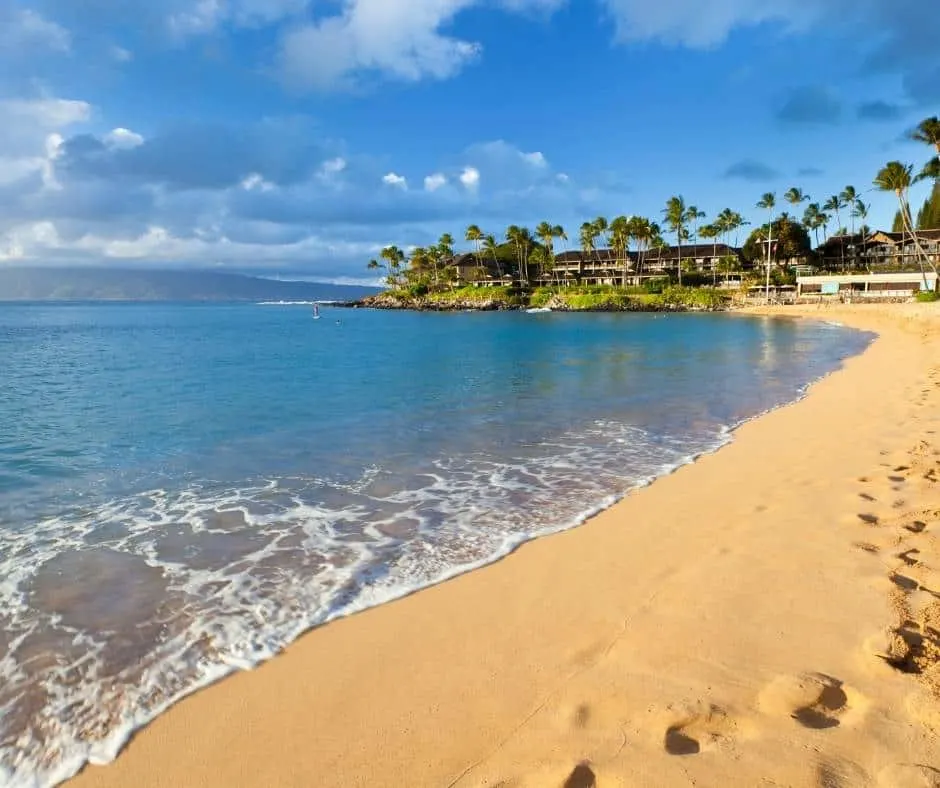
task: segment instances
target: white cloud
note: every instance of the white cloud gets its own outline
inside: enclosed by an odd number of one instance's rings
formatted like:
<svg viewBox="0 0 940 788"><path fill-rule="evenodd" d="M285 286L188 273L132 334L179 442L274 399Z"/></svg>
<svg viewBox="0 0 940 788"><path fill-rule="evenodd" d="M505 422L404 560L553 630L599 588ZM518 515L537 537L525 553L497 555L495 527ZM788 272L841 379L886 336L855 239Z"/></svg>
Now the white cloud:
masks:
<svg viewBox="0 0 940 788"><path fill-rule="evenodd" d="M324 162L321 168L322 173L327 176L337 174L343 171L347 168L347 161L341 157L338 157Z"/></svg>
<svg viewBox="0 0 940 788"><path fill-rule="evenodd" d="M143 136L125 128L119 127L104 135L103 139L106 144L112 147L124 150L134 148L140 146L144 141Z"/></svg>
<svg viewBox="0 0 940 788"><path fill-rule="evenodd" d="M15 99L0 100L0 114L10 121L25 121L44 129L59 129L89 120L91 115L91 105L83 101L52 98L24 100Z"/></svg>
<svg viewBox="0 0 940 788"><path fill-rule="evenodd" d="M273 190L275 185L267 181L259 173L252 173L242 180L241 185L244 190L249 191L258 190L262 192L267 192Z"/></svg>
<svg viewBox="0 0 940 788"><path fill-rule="evenodd" d="M111 46L110 54L113 59L118 62L130 62L133 58L133 53L125 48L117 45Z"/></svg>
<svg viewBox="0 0 940 788"><path fill-rule="evenodd" d="M531 153L520 153L523 160L534 167L543 168L548 166L548 163L544 155L540 152L533 152Z"/></svg>
<svg viewBox="0 0 940 788"><path fill-rule="evenodd" d="M434 192L441 188L447 184L447 177L441 173L435 173L424 178L424 189L429 192Z"/></svg>
<svg viewBox="0 0 940 788"><path fill-rule="evenodd" d="M390 186L403 189L407 189L407 179L403 176L397 174L393 172L391 172L382 177L383 183Z"/></svg>
<svg viewBox="0 0 940 788"><path fill-rule="evenodd" d="M557 173L556 177L558 181L564 183L569 183L570 179L569 175L565 173Z"/></svg>
<svg viewBox="0 0 940 788"><path fill-rule="evenodd" d="M0 51L25 50L41 47L56 52L65 53L71 50L71 36L68 30L56 23L46 19L32 9L0 9Z"/></svg>
<svg viewBox="0 0 940 788"><path fill-rule="evenodd" d="M768 22L783 22L791 26L809 25L835 6L839 5L840 0L662 0L652 3L647 0L601 0L615 22L617 38L622 41L641 40L658 40L695 47L706 47L720 44L733 29Z"/></svg>
<svg viewBox="0 0 940 788"><path fill-rule="evenodd" d="M483 0L344 0L341 12L291 30L281 41L280 64L284 77L296 86L324 90L344 87L363 72L374 72L403 81L416 81L424 78L443 79L452 76L481 53L481 44L449 35L443 31L461 11L483 4ZM516 12L530 10L552 11L566 0L502 0L502 8Z"/></svg>
<svg viewBox="0 0 940 788"><path fill-rule="evenodd" d="M222 19L225 13L225 8L221 0L199 0L191 8L177 13L171 14L168 20L168 25L172 33L181 36L204 34L213 31Z"/></svg>
<svg viewBox="0 0 940 788"><path fill-rule="evenodd" d="M463 171L460 177L460 180L464 187L469 190L475 190L480 186L481 175L479 170L473 167L467 166Z"/></svg>

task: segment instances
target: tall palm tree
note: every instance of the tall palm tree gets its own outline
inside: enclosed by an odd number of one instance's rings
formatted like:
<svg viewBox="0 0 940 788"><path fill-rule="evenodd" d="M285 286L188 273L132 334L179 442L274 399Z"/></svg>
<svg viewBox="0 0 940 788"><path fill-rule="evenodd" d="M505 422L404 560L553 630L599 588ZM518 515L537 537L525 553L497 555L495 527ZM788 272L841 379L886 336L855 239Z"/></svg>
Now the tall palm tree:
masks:
<svg viewBox="0 0 940 788"><path fill-rule="evenodd" d="M503 275L498 253L498 244L495 236L490 234L485 236L482 242L483 251L493 259L498 275L501 281Z"/></svg>
<svg viewBox="0 0 940 788"><path fill-rule="evenodd" d="M523 262L524 256L523 247L523 243L521 235L521 228L517 225L512 224L508 227L505 234L505 238L512 246L515 253L519 279L521 283L526 284L528 279L523 271Z"/></svg>
<svg viewBox="0 0 940 788"><path fill-rule="evenodd" d="M542 261L540 268L540 275L544 275L545 263L554 259L554 241L555 237L554 228L549 222L543 221L535 228L535 235L542 244L545 250L545 254L539 256Z"/></svg>
<svg viewBox="0 0 940 788"><path fill-rule="evenodd" d="M654 226L647 217L634 217L631 221L631 234L637 243L637 264L636 273L638 278L642 273L642 267L645 255L648 250L654 234Z"/></svg>
<svg viewBox="0 0 940 788"><path fill-rule="evenodd" d="M698 226L699 220L706 218L706 213L700 210L697 206L692 205L687 208L686 215L686 222L692 226L692 239L696 244L698 240Z"/></svg>
<svg viewBox="0 0 940 788"><path fill-rule="evenodd" d="M631 230L630 221L626 216L617 216L610 224L611 245L612 245L617 263L620 264L622 271L622 286L626 286L628 273L629 247L631 238L630 234Z"/></svg>
<svg viewBox="0 0 940 788"><path fill-rule="evenodd" d="M367 268L368 270L373 271L380 269L383 266L374 258L369 261Z"/></svg>
<svg viewBox="0 0 940 788"><path fill-rule="evenodd" d="M685 231L685 225L687 218L687 208L684 199L681 195L671 197L668 201L665 208L662 212L666 223L670 230L676 233L678 253L678 280L680 287L682 284L682 242Z"/></svg>
<svg viewBox="0 0 940 788"><path fill-rule="evenodd" d="M406 257L403 251L397 246L392 245L384 248L380 254L381 258L385 261L388 274L389 284L397 283L398 275L402 264Z"/></svg>
<svg viewBox="0 0 940 788"><path fill-rule="evenodd" d="M910 133L910 138L915 141L934 146L939 157L940 155L940 118L933 116L927 118L921 122L915 130Z"/></svg>
<svg viewBox="0 0 940 788"><path fill-rule="evenodd" d="M925 119L910 134L911 139L934 147L938 154L928 161L919 175L917 179L940 179L940 118L933 116Z"/></svg>
<svg viewBox="0 0 940 788"><path fill-rule="evenodd" d="M703 225L699 230L699 234L702 239L711 239L713 243L712 270L713 276L713 285L717 284L717 249L718 239L722 231L719 217L714 223Z"/></svg>
<svg viewBox="0 0 940 788"><path fill-rule="evenodd" d="M920 245L912 222L908 197L910 187L914 181L912 174L914 165L906 165L898 161L891 161L880 170L873 181L875 187L882 191L894 193L899 202L901 217L904 226L911 236L918 255L918 260L923 278L924 290L928 288L923 262L927 257ZM935 273L936 266L930 263Z"/></svg>
<svg viewBox="0 0 940 788"><path fill-rule="evenodd" d="M471 224L467 229L465 235L465 240L474 245L474 254L481 276L483 275L482 254L482 242L485 236L479 226L475 224Z"/></svg>
<svg viewBox="0 0 940 788"><path fill-rule="evenodd" d="M806 230L814 233L817 248L819 244L818 237L818 227L819 205L816 203L812 203L805 208L801 224Z"/></svg>
<svg viewBox="0 0 940 788"><path fill-rule="evenodd" d="M593 223L597 233L597 237L601 242L602 247L607 251L607 259L609 263L611 259L610 250L609 225L607 219L602 216L598 216Z"/></svg>
<svg viewBox="0 0 940 788"><path fill-rule="evenodd" d="M756 207L768 210L769 216L767 246L766 269L766 280L765 299L769 303L770 284L771 262L773 237L774 210L776 203L776 198L775 194L771 192L767 192L761 198L756 205Z"/></svg>
<svg viewBox="0 0 940 788"><path fill-rule="evenodd" d="M579 267L578 277L579 281L583 275L584 269L584 261L592 261L592 256L596 249L596 241L598 237L598 230L595 222L585 222L580 226L579 236L579 240L582 253L582 261Z"/></svg>
<svg viewBox="0 0 940 788"><path fill-rule="evenodd" d="M869 206L864 203L861 199L856 199L852 211L852 215L853 219L858 218L861 222L861 245L863 257L867 260L867 256L865 256L865 248L867 229L865 222L869 214ZM870 270L870 265L866 261L866 268Z"/></svg>
<svg viewBox="0 0 940 788"><path fill-rule="evenodd" d="M810 199L809 195L805 194L801 188L795 187L791 187L784 195L784 199L796 208L797 208L804 202L808 202Z"/></svg>
<svg viewBox="0 0 940 788"><path fill-rule="evenodd" d="M858 197L858 194L854 186L848 185L840 194L839 196L845 207L853 208ZM855 236L855 227L854 216L850 212L851 224L851 234Z"/></svg>
<svg viewBox="0 0 940 788"><path fill-rule="evenodd" d="M940 156L935 156L927 162L918 176L918 180L940 180Z"/></svg>
<svg viewBox="0 0 940 788"><path fill-rule="evenodd" d="M843 273L845 270L844 245L844 234L840 231L842 230L841 215L841 209L847 206L840 193L830 197L823 206L824 211L833 211L836 216L838 234L840 241L840 252L841 266Z"/></svg>

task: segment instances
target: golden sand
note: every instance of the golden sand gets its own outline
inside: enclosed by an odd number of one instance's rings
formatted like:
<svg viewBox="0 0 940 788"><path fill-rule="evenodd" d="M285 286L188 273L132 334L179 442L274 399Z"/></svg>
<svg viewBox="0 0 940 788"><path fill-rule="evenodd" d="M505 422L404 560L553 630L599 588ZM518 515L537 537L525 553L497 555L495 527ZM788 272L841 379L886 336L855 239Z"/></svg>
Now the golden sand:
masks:
<svg viewBox="0 0 940 788"><path fill-rule="evenodd" d="M103 786L518 786L576 788L627 786L939 786L940 771L940 306L906 305L781 309L874 329L881 335L868 351L813 388L807 398L742 427L729 447L645 488L578 529L530 543L503 561L406 598L315 630L256 671L236 675L180 703L139 734L112 766L87 768L73 783L76 788Z"/></svg>

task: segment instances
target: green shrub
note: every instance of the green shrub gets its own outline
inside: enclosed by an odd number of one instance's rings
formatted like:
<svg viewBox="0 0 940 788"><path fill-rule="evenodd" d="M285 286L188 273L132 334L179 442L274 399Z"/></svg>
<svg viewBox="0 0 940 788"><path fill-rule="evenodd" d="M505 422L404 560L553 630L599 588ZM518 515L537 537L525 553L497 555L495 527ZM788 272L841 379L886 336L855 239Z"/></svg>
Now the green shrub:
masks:
<svg viewBox="0 0 940 788"><path fill-rule="evenodd" d="M922 291L916 294L916 301L919 303L931 303L940 301L940 293L932 291Z"/></svg>

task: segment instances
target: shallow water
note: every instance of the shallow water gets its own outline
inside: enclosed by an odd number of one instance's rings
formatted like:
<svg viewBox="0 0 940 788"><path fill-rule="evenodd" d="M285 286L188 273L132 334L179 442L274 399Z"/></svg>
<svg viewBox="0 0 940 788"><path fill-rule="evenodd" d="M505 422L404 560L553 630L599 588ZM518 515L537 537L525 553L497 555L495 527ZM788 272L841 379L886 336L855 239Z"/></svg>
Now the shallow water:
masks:
<svg viewBox="0 0 940 788"><path fill-rule="evenodd" d="M48 785L73 773L85 762L110 760L129 733L186 692L269 657L309 627L384 601L496 559L529 538L573 526L630 490L724 443L734 425L799 396L806 386L864 348L872 337L833 325L719 315L414 314L325 309L317 322L305 306L0 305L0 779L6 785Z"/></svg>

